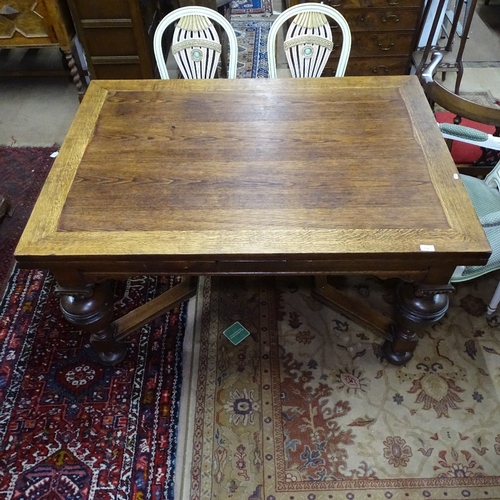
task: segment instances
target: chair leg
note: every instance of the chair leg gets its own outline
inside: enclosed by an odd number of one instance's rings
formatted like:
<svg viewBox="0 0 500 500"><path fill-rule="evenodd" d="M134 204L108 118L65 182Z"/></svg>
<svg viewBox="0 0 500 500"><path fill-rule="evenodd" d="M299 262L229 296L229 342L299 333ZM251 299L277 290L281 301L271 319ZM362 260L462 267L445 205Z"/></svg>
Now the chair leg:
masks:
<svg viewBox="0 0 500 500"><path fill-rule="evenodd" d="M492 298L488 306L487 310L487 314L489 315L493 314L496 310L498 305L500 302L500 280Z"/></svg>
<svg viewBox="0 0 500 500"><path fill-rule="evenodd" d="M463 65L462 61L457 61L458 66L458 70L456 78L455 87L455 94L459 96L460 91L460 87L463 76L464 68L463 70Z"/></svg>

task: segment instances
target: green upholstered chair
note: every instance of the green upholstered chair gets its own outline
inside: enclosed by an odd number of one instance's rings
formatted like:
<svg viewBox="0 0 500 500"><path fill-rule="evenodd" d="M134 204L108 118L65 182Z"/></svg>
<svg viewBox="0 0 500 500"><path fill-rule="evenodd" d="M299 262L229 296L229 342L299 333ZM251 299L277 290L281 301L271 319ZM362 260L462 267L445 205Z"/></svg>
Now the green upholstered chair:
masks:
<svg viewBox="0 0 500 500"><path fill-rule="evenodd" d="M492 249L492 253L486 266L460 266L456 269L451 281L454 282L460 282L470 280L496 270L500 269L500 193L499 189L500 183L500 161L489 174L483 180L467 175L461 175L464 185L467 190L486 235ZM488 306L488 314L492 314L496 309L500 301L500 281L493 296Z"/></svg>
<svg viewBox="0 0 500 500"><path fill-rule="evenodd" d="M470 280L490 272L500 269L500 161L483 180L469 175L460 175L472 202L492 249L492 253L486 265L482 266L458 266L450 282L460 282ZM449 91L433 79L433 75L442 57L441 53L435 53L430 63L421 75L421 82L431 104L435 103L460 116L478 122L496 126L500 125L500 109L495 109L472 103ZM485 147L491 149L500 150L500 138L477 130L472 128L454 124L438 124L445 139L460 141ZM496 309L500 301L500 282L488 307L488 314L492 314Z"/></svg>

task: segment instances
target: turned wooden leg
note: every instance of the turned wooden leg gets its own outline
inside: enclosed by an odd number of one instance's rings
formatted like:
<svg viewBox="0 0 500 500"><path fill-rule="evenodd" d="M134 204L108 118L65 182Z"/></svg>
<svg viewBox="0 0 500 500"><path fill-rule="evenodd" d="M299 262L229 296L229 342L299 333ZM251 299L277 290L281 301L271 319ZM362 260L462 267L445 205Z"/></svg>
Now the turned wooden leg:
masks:
<svg viewBox="0 0 500 500"><path fill-rule="evenodd" d="M60 297L60 305L65 318L74 325L89 333L91 344L96 354L102 363L108 365L115 365L124 359L127 349L125 343L117 341L115 337L115 328L112 324L113 314L113 292L111 287L107 282L97 284L89 284L78 288L58 287L56 291Z"/></svg>
<svg viewBox="0 0 500 500"><path fill-rule="evenodd" d="M392 339L384 342L384 351L389 363L397 365L403 365L411 359L418 341L417 332L423 328L440 320L445 314L449 305L448 294L454 290L450 284L441 287L428 285L427 286L402 282L398 287L396 293L396 322L393 326Z"/></svg>
<svg viewBox="0 0 500 500"><path fill-rule="evenodd" d="M81 79L78 66L76 62L71 49L62 49L63 54L66 59L67 65L74 84L76 86L79 96L80 102L86 90Z"/></svg>

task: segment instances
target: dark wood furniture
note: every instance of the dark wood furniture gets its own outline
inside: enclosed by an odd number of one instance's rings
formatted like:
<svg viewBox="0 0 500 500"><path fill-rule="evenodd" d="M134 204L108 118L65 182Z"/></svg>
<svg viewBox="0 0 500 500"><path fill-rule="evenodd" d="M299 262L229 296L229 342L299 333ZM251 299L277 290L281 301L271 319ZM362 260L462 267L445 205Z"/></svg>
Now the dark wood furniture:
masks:
<svg viewBox="0 0 500 500"><path fill-rule="evenodd" d="M0 0L0 49L27 48L42 48L54 46L59 47L64 55L70 74L80 96L85 93L85 83L81 78L77 51L74 44L75 30L65 0L39 0L35 2L30 0L17 0L10 2L6 0ZM0 76L14 76L25 75L19 71L6 72L0 69Z"/></svg>
<svg viewBox="0 0 500 500"><path fill-rule="evenodd" d="M352 44L350 60L347 68L346 75L389 75L408 74L410 69L412 52L417 42L417 30L423 6L423 0L324 0L325 4L335 8L343 14L349 24L352 35ZM331 55L323 76L334 76L338 56L334 50ZM301 0L286 0L288 6L297 5ZM335 39L335 26L333 34Z"/></svg>
<svg viewBox="0 0 500 500"><path fill-rule="evenodd" d="M91 341L101 360L113 365L125 356L125 336L195 292L195 275L296 274L316 276L317 297L384 335L386 356L392 363L404 363L412 357L419 329L441 318L448 308L449 279L457 265L486 264L491 250L416 76L296 79L92 81L41 193L14 255L22 267L51 269L58 281L62 309L68 320L91 333ZM181 285L112 323L112 297L106 279L145 274L186 275ZM396 295L397 312L394 320L342 296L328 281L327 275L365 274L403 278Z"/></svg>
<svg viewBox="0 0 500 500"><path fill-rule="evenodd" d="M68 0L69 5L79 38L84 50L87 62L88 72L91 79L133 79L158 78L152 50L152 38L157 24L170 8L165 0Z"/></svg>

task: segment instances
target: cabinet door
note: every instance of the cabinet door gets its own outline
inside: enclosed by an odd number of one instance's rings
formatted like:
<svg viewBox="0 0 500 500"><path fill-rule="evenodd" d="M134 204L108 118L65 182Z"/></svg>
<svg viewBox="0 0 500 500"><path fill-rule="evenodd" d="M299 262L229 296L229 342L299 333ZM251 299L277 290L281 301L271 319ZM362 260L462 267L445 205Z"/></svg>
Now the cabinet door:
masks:
<svg viewBox="0 0 500 500"><path fill-rule="evenodd" d="M84 49L91 78L122 79L130 79L153 78L157 77L152 50L152 37L154 33L154 29L161 16L158 1L144 0L69 0L69 4L80 41Z"/></svg>

